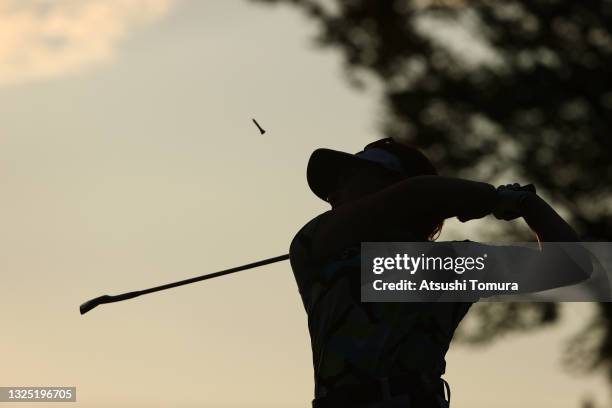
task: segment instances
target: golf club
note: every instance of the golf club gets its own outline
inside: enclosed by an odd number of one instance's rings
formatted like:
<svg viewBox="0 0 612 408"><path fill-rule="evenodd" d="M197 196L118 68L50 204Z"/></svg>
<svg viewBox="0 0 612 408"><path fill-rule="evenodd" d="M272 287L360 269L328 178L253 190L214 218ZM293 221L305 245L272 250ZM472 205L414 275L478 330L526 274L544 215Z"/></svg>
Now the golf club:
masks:
<svg viewBox="0 0 612 408"><path fill-rule="evenodd" d="M277 257L270 258L247 264L216 272L187 279L155 287L137 291L129 292L117 295L103 295L87 301L80 306L80 314L83 315L99 305L104 304L117 302L130 299L147 294L177 287L229 274L289 259L289 254L285 254Z"/></svg>
<svg viewBox="0 0 612 408"><path fill-rule="evenodd" d="M249 269L282 261L289 259L289 254L282 255L239 266L224 270L187 279L142 290L129 292L117 295L103 295L84 302L79 308L81 316L99 305L104 304L117 302L134 298L143 295L173 288L205 280L214 278ZM536 192L535 186L532 183L521 187L522 190Z"/></svg>

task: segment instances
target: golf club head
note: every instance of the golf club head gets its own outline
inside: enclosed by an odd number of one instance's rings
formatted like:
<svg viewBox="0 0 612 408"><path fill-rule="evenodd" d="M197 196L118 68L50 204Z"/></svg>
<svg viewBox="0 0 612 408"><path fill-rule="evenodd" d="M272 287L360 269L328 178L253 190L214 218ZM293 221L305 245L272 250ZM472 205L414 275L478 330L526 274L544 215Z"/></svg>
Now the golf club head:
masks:
<svg viewBox="0 0 612 408"><path fill-rule="evenodd" d="M116 302L129 299L140 296L142 294L148 292L138 291L130 292L118 295L110 296L112 295L104 295L90 300L82 304L79 309L80 309L81 316L99 305L104 304Z"/></svg>
<svg viewBox="0 0 612 408"><path fill-rule="evenodd" d="M107 301L111 299L111 296L107 295L103 295L85 302L79 307L80 313L82 315L83 315L94 308L101 304L106 303L107 303Z"/></svg>

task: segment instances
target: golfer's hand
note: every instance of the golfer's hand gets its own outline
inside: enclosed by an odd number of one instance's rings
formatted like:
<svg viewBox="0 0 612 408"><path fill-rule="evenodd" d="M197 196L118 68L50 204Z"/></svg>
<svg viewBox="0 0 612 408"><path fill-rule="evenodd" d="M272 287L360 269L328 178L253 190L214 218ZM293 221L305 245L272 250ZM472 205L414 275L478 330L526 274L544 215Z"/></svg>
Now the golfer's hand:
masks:
<svg viewBox="0 0 612 408"><path fill-rule="evenodd" d="M525 199L530 195L535 194L532 192L523 190L518 183L501 185L497 188L497 201L492 213L497 219L509 221L522 216L522 205Z"/></svg>

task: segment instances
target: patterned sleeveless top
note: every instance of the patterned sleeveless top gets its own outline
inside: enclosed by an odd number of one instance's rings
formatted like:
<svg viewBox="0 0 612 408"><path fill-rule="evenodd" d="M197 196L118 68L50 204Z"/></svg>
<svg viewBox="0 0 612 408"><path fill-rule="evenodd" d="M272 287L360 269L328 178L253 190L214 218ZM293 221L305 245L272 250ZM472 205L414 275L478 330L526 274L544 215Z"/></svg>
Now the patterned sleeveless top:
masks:
<svg viewBox="0 0 612 408"><path fill-rule="evenodd" d="M324 396L329 389L368 382L384 377L392 377L416 371L437 378L445 372L445 355L456 328L473 303L362 303L360 299L360 245L349 248L323 264L315 263L310 254L310 246L314 232L321 215L306 224L295 236L290 246L290 262L307 315L313 358L316 398ZM413 241L412 237L405 237L404 241Z"/></svg>

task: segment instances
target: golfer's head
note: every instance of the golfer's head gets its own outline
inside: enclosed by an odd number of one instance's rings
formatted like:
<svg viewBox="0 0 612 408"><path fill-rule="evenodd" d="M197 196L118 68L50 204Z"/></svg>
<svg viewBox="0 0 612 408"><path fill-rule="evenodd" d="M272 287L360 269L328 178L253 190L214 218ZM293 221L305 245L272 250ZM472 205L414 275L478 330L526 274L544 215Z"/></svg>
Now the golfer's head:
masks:
<svg viewBox="0 0 612 408"><path fill-rule="evenodd" d="M410 177L425 175L437 175L435 168L425 155L417 149L394 141L390 137L369 144L360 152L354 155L362 160L355 160L341 170L338 175L335 188L330 193L328 199L332 206L370 194Z"/></svg>
<svg viewBox="0 0 612 408"><path fill-rule="evenodd" d="M423 153L417 149L395 142L391 139L383 139L366 146L363 151L355 155L363 160L355 160L340 171L338 175L335 188L329 193L328 200L333 207L347 203L386 188L394 184L415 176L430 175L437 175L436 169ZM426 240L435 240L441 231L443 223L442 219L424 225L414 225L414 233Z"/></svg>

